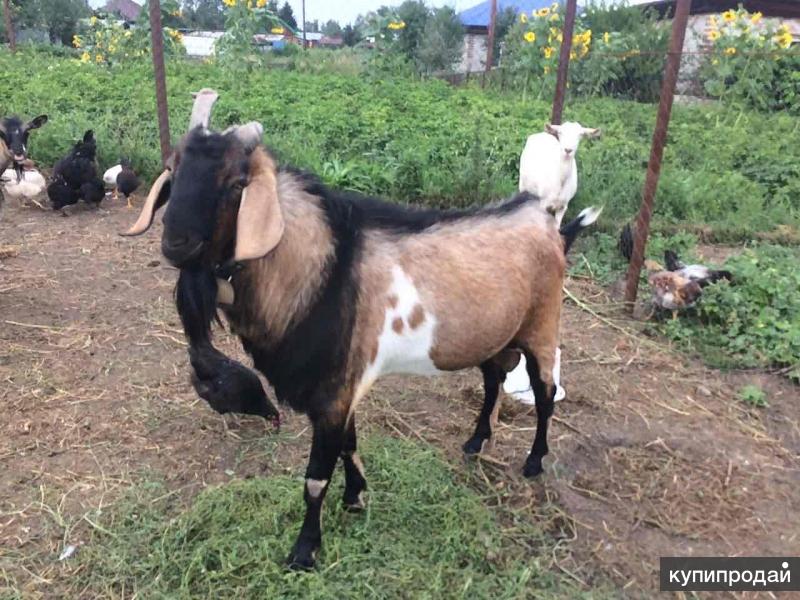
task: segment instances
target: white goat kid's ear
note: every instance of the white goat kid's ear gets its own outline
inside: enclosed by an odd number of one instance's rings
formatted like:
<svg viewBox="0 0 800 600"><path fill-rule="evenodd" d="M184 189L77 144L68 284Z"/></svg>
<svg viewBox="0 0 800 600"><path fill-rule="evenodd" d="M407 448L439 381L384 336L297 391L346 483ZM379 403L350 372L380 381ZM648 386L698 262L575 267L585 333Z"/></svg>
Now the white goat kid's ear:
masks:
<svg viewBox="0 0 800 600"><path fill-rule="evenodd" d="M262 148L258 147L250 155L249 171L250 181L242 193L237 219L237 231L234 257L235 261L251 260L263 257L276 247L282 237L285 226L277 193L277 170L273 161Z"/></svg>
<svg viewBox="0 0 800 600"><path fill-rule="evenodd" d="M172 173L170 169L165 169L154 182L146 199L137 221L134 224L127 232L121 233L124 236L137 236L147 231L152 224L156 211L168 201L170 192Z"/></svg>
<svg viewBox="0 0 800 600"><path fill-rule="evenodd" d="M549 123L548 122L545 126L545 131L550 134L558 138L561 129L561 125L553 125Z"/></svg>
<svg viewBox="0 0 800 600"><path fill-rule="evenodd" d="M582 128L582 136L590 139L597 138L601 136L601 130L597 128Z"/></svg>
<svg viewBox="0 0 800 600"><path fill-rule="evenodd" d="M194 101L189 123L188 130L189 131L200 125L203 129L208 129L210 122L211 114L214 104L220 96L213 90L208 88L204 88L196 92L191 93Z"/></svg>

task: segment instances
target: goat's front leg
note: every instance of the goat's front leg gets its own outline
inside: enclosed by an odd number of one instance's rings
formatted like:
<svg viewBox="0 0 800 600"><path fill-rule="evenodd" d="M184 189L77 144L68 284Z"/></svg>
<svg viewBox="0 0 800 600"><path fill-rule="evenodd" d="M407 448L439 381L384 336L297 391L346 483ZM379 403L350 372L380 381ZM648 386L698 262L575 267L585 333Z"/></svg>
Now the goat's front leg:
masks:
<svg viewBox="0 0 800 600"><path fill-rule="evenodd" d="M321 545L321 514L323 503L335 466L342 451L344 435L344 421L347 415L333 414L323 414L312 420L313 430L313 441L306 473L304 496L306 507L305 517L297 540L287 561L290 568L297 569L312 569L315 563L315 556Z"/></svg>
<svg viewBox="0 0 800 600"><path fill-rule="evenodd" d="M343 447L341 455L345 472L345 486L343 498L343 502L346 509L352 511L360 511L364 509L363 491L367 488L363 465L357 452L357 443L355 421L356 416L352 415L346 428Z"/></svg>
<svg viewBox="0 0 800 600"><path fill-rule="evenodd" d="M480 453L484 444L492 435L492 427L491 418L496 406L501 383L505 378L505 374L499 366L490 360L481 365L484 382L484 401L473 436L463 445L463 450L468 456Z"/></svg>

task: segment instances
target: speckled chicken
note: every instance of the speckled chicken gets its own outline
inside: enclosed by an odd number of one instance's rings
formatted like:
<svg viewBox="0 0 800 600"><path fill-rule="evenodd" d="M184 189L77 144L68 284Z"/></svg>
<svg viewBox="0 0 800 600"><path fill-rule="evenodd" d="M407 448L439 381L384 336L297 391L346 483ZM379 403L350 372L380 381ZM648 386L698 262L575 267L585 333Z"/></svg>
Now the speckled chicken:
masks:
<svg viewBox="0 0 800 600"><path fill-rule="evenodd" d="M672 311L672 318L675 319L678 311L692 306L702 295L702 288L699 283L676 272L666 270L659 264L648 259L645 263L649 273L648 281L652 289L652 301L654 308L666 309Z"/></svg>
<svg viewBox="0 0 800 600"><path fill-rule="evenodd" d="M668 271L674 272L689 280L697 282L702 289L709 285L723 279L730 281L733 277L731 272L726 270L715 270L703 265L697 264L685 265L679 258L676 252L669 250L665 250L665 264Z"/></svg>

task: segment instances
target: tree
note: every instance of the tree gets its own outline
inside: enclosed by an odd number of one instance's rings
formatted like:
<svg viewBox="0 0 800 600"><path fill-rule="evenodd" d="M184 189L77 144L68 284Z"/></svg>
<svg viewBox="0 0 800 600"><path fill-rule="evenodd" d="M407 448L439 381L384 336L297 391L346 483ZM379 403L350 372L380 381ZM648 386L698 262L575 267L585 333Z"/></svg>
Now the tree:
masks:
<svg viewBox="0 0 800 600"><path fill-rule="evenodd" d="M185 21L187 26L201 30L223 30L225 18L221 2L218 0L184 0L184 8L183 12Z"/></svg>
<svg viewBox="0 0 800 600"><path fill-rule="evenodd" d="M293 13L293 11L290 5L287 0L286 0L283 5L278 12L278 16L288 25L293 29L296 30L298 29L298 25Z"/></svg>
<svg viewBox="0 0 800 600"><path fill-rule="evenodd" d="M358 29L352 25L348 24L342 30L342 36L344 44L351 47L356 45L361 39L361 35Z"/></svg>
<svg viewBox="0 0 800 600"><path fill-rule="evenodd" d="M429 74L438 71L449 70L461 55L463 43L463 29L453 8L447 7L435 9L425 25L416 53L415 61L418 71Z"/></svg>
<svg viewBox="0 0 800 600"><path fill-rule="evenodd" d="M319 33L320 31L319 21L318 20L315 20L311 21L307 21L306 26L306 30L309 32L315 33Z"/></svg>
<svg viewBox="0 0 800 600"><path fill-rule="evenodd" d="M513 8L509 7L498 13L496 19L495 24L494 47L493 51L494 63L496 64L500 61L502 42L510 29L517 19L517 13Z"/></svg>
<svg viewBox="0 0 800 600"><path fill-rule="evenodd" d="M76 32L79 19L91 14L85 0L18 0L12 3L15 16L15 23L17 28L41 28L46 30L52 43L60 42L70 46L73 36Z"/></svg>
<svg viewBox="0 0 800 600"><path fill-rule="evenodd" d="M321 32L325 35L329 37L337 37L342 35L342 29L338 22L334 20L330 20L321 26Z"/></svg>
<svg viewBox="0 0 800 600"><path fill-rule="evenodd" d="M422 38L426 23L429 17L429 10L423 2L419 0L406 0L397 10L397 17L405 24L405 28L401 29L397 38L397 47L399 51L405 55L407 59L414 61Z"/></svg>

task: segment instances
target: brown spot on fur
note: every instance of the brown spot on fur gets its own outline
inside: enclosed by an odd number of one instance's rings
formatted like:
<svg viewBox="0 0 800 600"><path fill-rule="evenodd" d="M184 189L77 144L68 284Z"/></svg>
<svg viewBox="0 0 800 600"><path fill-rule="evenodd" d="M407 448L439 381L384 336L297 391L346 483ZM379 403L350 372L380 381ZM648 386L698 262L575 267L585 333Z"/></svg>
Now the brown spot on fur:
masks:
<svg viewBox="0 0 800 600"><path fill-rule="evenodd" d="M396 308L398 301L399 300L397 295L393 294L388 297L388 303L391 308Z"/></svg>
<svg viewBox="0 0 800 600"><path fill-rule="evenodd" d="M408 320L408 324L412 330L417 328L424 322L425 318L425 313L423 308L421 304L416 304L411 313Z"/></svg>
<svg viewBox="0 0 800 600"><path fill-rule="evenodd" d="M373 345L370 352L370 356L369 360L370 364L374 363L377 358L379 347L377 341L373 343Z"/></svg>
<svg viewBox="0 0 800 600"><path fill-rule="evenodd" d="M402 333L404 326L403 320L401 317L397 317L393 320L392 324L392 328L395 332L399 334Z"/></svg>

